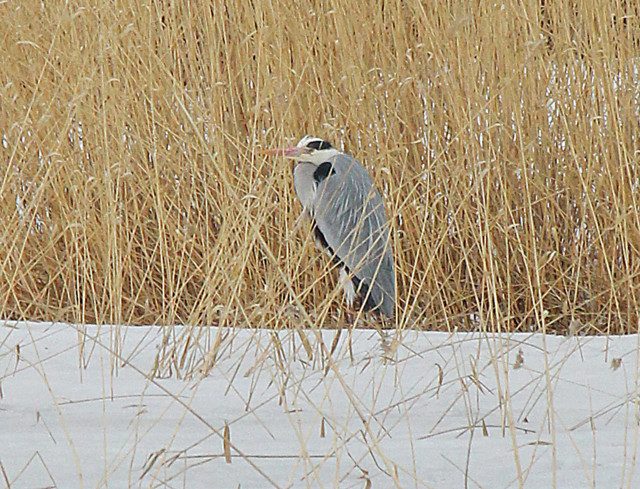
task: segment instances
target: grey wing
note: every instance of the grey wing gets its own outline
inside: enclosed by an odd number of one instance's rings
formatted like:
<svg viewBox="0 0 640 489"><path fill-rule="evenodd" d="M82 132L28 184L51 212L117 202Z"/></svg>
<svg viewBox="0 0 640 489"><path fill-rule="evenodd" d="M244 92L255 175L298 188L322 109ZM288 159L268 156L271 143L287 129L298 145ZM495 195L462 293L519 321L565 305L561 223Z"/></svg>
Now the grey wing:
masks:
<svg viewBox="0 0 640 489"><path fill-rule="evenodd" d="M313 206L314 219L318 228L336 257L344 263L353 275L355 284L365 303L365 308L373 308L390 317L394 315L395 307L395 271L390 242L390 234L383 201L366 169L349 155L339 154L329 161L333 166L333 171L318 184Z"/></svg>

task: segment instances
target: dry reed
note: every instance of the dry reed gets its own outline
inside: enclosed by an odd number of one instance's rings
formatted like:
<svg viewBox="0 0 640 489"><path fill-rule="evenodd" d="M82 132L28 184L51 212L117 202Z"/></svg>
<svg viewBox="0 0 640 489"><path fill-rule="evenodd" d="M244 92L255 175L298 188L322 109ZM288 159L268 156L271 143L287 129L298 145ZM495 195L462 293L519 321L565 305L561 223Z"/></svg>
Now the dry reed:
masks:
<svg viewBox="0 0 640 489"><path fill-rule="evenodd" d="M398 280L398 326L406 327L625 333L638 331L640 288L639 138L640 24L638 8L620 1L548 2L396 2L33 2L0 3L0 311L3 318L127 324L218 324L281 328L310 321L330 327L341 300L328 260L314 249L306 228L292 232L300 207L293 195L290 164L264 159L255 150L309 134L325 137L366 164L384 194L392 220Z"/></svg>

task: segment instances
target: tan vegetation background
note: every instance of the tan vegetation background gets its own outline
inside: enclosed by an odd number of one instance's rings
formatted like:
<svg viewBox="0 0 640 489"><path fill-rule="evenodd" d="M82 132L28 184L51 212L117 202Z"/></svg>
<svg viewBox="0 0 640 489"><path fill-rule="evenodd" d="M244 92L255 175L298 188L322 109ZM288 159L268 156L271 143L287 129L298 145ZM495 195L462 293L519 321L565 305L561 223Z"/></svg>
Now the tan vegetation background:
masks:
<svg viewBox="0 0 640 489"><path fill-rule="evenodd" d="M398 283L398 326L406 327L625 333L638 331L640 288L639 134L640 24L636 2L601 0L541 2L529 1L369 1L105 2L24 0L0 2L0 315L4 318L108 323L221 324L280 327L313 323L333 326L342 301L328 260L315 249L305 228L293 230L300 208L293 194L290 163L260 156L255 150L311 134L327 138L364 162L384 194L393 224Z"/></svg>

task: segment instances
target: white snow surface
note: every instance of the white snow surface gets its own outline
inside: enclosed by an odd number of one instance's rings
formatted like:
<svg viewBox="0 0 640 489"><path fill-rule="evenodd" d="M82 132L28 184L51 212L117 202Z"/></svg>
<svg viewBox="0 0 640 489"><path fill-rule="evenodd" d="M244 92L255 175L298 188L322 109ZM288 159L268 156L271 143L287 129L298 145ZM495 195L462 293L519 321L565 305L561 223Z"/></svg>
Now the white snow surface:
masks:
<svg viewBox="0 0 640 489"><path fill-rule="evenodd" d="M329 357L336 331L303 331L311 346L312 358L302 346L299 332L208 328L209 338L219 340L217 353L202 351L213 360L211 371L181 379L179 364L160 378L150 378L163 335L163 328L0 322L0 484L13 488L123 488L127 487L206 488L336 487L345 488L509 488L640 488L637 471L639 387L638 336L570 337L528 334L393 332L384 337L372 330L343 331ZM224 450L225 425L228 433L228 462ZM173 327L176 336L185 327Z"/></svg>

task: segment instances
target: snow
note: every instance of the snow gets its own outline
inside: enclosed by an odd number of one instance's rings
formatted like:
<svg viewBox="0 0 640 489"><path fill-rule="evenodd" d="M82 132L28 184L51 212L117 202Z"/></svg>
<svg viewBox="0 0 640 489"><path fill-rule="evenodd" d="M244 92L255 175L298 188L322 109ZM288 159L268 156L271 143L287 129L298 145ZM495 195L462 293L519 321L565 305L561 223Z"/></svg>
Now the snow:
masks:
<svg viewBox="0 0 640 489"><path fill-rule="evenodd" d="M218 353L207 374L180 380L174 367L172 376L150 377L162 342L161 328L5 322L0 324L0 480L9 488L132 487L206 488L333 487L347 488L428 487L537 488L640 487L640 479L635 469L638 446L639 375L638 336L568 337L533 334L444 333L407 331L384 336L369 330L343 331L332 355L328 356L336 331L303 331L314 350L311 359L301 344L299 332L208 328L211 339L221 333ZM223 437L228 428L230 464L225 459ZM185 327L175 327L176 337Z"/></svg>

